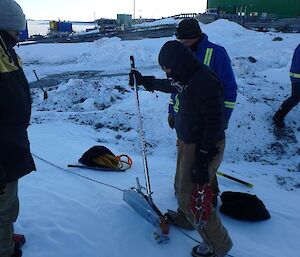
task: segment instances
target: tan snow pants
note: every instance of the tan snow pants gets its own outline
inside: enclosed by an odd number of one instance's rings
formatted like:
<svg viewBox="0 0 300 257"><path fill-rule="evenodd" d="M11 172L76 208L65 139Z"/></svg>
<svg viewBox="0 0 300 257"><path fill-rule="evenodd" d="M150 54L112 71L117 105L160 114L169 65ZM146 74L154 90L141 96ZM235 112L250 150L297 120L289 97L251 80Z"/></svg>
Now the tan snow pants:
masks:
<svg viewBox="0 0 300 257"><path fill-rule="evenodd" d="M192 192L194 185L191 181L191 172L194 167L195 163L195 154L196 144L185 144L182 140L178 140L178 151L180 154L180 159L178 163L178 188L177 190L178 210L179 211L185 214L186 218L192 223L193 219L193 215L190 210L190 204ZM203 240L207 245L213 246L214 252L216 256L223 257L230 250L232 246L232 242L225 227L223 225L218 214L214 208L211 214L207 223L203 229L197 229ZM225 140L218 141L217 147L219 151L219 154L215 156L209 165L209 174L212 179L216 174L217 169L218 169L223 158L224 151L225 145Z"/></svg>

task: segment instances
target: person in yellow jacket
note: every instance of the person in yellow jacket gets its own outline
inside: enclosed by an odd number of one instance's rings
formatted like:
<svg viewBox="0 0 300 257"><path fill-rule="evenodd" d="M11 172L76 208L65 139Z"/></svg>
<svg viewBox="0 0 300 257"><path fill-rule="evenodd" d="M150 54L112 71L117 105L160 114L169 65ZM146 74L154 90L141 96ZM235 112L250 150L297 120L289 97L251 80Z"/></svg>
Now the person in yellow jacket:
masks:
<svg viewBox="0 0 300 257"><path fill-rule="evenodd" d="M18 43L18 36L21 31L25 29L26 22L24 13L19 5L13 0L1 0L0 3L0 257L18 257L22 256L22 251L13 239L14 232L13 223L17 220L19 208L18 189L18 180L35 169L35 165L31 155L27 133L31 112L31 100L30 96L29 85L22 69L20 60L13 48Z"/></svg>

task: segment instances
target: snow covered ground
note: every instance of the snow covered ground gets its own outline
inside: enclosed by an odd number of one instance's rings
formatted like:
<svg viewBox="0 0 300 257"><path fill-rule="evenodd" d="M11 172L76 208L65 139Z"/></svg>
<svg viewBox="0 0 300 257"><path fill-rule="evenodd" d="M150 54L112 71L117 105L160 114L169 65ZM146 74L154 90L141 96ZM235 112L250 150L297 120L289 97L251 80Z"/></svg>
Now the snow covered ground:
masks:
<svg viewBox="0 0 300 257"><path fill-rule="evenodd" d="M167 18L163 18L165 19L161 19L154 21L150 22L146 22L134 25L134 27L150 27L155 26L168 25L175 24L175 25L179 23L181 20L182 19Z"/></svg>
<svg viewBox="0 0 300 257"><path fill-rule="evenodd" d="M230 55L239 88L237 103L227 133L227 144L225 158L219 170L254 184L254 188L250 189L219 176L221 191L236 191L254 193L264 202L271 215L271 220L253 223L238 221L222 215L222 219L232 238L234 246L230 254L236 257L274 257L299 256L300 216L299 198L300 194L300 136L299 105L286 117L287 129L280 133L272 127L271 116L290 93L290 84L288 74L293 52L300 41L300 34L260 33L248 30L226 20L219 20L208 25L202 25L203 31L208 34L210 40L225 47ZM122 41L117 38L105 38L92 43L68 44L46 44L22 46L17 49L24 62L26 75L31 83L35 80L32 70L36 70L42 81L53 78L57 85L47 88L49 97L44 101L40 89L32 89L33 105L32 119L29 131L32 153L65 169L69 163L76 163L83 152L93 145L105 145L116 154L127 153L134 159L134 166L125 173L112 173L73 169L77 173L125 190L135 185L135 176L144 182L134 94L128 85L129 56L134 54L137 68L144 74L165 77L157 62L159 50L165 42L175 38L147 39L136 41ZM187 257L196 243L171 227L170 243L166 245L157 245L151 237L152 227L122 201L121 191L84 179L50 165L35 157L38 171L20 179L20 191L21 209L19 218L15 226L17 232L26 234L27 242L24 248L24 257L61 257L65 256L80 257L117 257L122 256L141 257ZM161 93L151 93L141 90L140 97L144 128L146 136L149 166L154 200L161 210L175 209L177 205L173 190L173 182L176 160L175 133L167 126L167 110L169 95ZM186 232L193 237L199 239L197 232ZM277 36L283 37L283 41L272 41ZM256 59L255 64L249 61L250 56ZM82 71L92 75L82 77Z"/></svg>

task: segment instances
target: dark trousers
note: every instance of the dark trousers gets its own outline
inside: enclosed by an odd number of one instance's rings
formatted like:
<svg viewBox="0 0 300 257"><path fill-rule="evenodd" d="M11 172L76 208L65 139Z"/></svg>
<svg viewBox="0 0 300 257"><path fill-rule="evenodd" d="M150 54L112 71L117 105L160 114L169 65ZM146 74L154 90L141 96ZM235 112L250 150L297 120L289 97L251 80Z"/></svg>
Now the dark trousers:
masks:
<svg viewBox="0 0 300 257"><path fill-rule="evenodd" d="M6 192L0 196L0 257L11 257L13 252L14 244L13 240L12 240L14 228L13 230L13 224L17 219L19 210L18 189L18 180L7 184L6 188Z"/></svg>
<svg viewBox="0 0 300 257"><path fill-rule="evenodd" d="M282 105L281 104L281 108L285 114L285 115L294 107L299 103L300 99L300 83L292 83L292 92L290 97L284 101Z"/></svg>

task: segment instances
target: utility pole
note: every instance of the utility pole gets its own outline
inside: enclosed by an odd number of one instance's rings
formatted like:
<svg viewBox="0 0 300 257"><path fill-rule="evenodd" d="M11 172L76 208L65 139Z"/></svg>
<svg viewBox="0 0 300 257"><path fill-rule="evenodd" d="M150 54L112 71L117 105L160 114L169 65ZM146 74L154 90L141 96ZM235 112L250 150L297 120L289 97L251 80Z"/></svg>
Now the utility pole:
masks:
<svg viewBox="0 0 300 257"><path fill-rule="evenodd" d="M135 0L133 0L133 23L135 19Z"/></svg>

